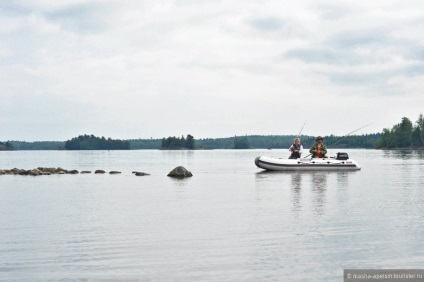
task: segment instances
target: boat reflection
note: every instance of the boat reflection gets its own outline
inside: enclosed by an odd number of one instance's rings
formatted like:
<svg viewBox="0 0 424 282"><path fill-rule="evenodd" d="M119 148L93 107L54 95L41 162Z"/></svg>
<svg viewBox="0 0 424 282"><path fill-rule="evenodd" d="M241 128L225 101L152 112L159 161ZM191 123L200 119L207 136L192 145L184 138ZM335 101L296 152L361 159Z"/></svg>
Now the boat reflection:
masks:
<svg viewBox="0 0 424 282"><path fill-rule="evenodd" d="M312 192L312 199L314 211L319 215L323 215L325 206L326 200L325 193L327 189L327 179L328 173L326 172L322 173L324 172L317 173L319 172L315 172L311 174L312 178L311 182L312 184L311 190Z"/></svg>
<svg viewBox="0 0 424 282"><path fill-rule="evenodd" d="M342 191L349 185L349 178L352 173L355 174L358 172L352 171L271 171L261 171L256 174L257 185L261 188L268 187L277 187L283 189L290 187L290 199L292 215L296 218L305 213L311 213L318 216L324 215L327 202L333 200L337 201L343 198L332 198L333 192L339 189ZM262 189L260 191L266 191Z"/></svg>
<svg viewBox="0 0 424 282"><path fill-rule="evenodd" d="M291 174L291 185L292 203L293 205L292 210L295 216L300 214L300 213L302 209L301 200L301 193L302 177L302 173L300 172L294 172L292 173Z"/></svg>

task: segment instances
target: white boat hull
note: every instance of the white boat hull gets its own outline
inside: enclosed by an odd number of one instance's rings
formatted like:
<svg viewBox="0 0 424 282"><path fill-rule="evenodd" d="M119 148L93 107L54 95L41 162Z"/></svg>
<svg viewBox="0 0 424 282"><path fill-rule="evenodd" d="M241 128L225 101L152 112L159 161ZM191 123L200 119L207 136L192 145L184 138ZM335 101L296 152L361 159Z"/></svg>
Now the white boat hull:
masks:
<svg viewBox="0 0 424 282"><path fill-rule="evenodd" d="M255 163L257 167L267 170L276 171L323 171L333 170L354 171L362 169L357 162L352 159L343 160L339 160L334 158L323 158L301 159L280 159L263 156L260 156L255 159Z"/></svg>

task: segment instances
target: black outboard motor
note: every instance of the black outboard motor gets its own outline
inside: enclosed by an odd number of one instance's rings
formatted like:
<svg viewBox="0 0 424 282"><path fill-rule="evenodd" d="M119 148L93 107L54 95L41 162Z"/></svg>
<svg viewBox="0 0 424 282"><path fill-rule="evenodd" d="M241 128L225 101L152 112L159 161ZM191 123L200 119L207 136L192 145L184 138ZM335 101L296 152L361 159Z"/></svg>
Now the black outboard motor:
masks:
<svg viewBox="0 0 424 282"><path fill-rule="evenodd" d="M339 160L345 160L349 159L348 154L343 152L338 152L337 155L336 159Z"/></svg>

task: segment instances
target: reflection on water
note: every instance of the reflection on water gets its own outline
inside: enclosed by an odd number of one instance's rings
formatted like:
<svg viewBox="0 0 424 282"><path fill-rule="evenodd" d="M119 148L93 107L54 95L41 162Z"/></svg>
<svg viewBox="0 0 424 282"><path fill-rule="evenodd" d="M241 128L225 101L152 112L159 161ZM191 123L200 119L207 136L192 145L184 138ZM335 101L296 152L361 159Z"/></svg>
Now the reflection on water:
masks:
<svg viewBox="0 0 424 282"><path fill-rule="evenodd" d="M292 197L293 209L292 209L294 216L296 216L300 214L302 208L301 199L302 177L302 173L300 172L295 172L291 173L291 185Z"/></svg>
<svg viewBox="0 0 424 282"><path fill-rule="evenodd" d="M382 154L384 158L392 158L405 160L416 159L424 159L424 150L404 150L401 149L397 150L382 150Z"/></svg>
<svg viewBox="0 0 424 282"><path fill-rule="evenodd" d="M325 201L325 194L327 187L327 173L329 172L313 172L311 176L312 176L312 195L313 199L314 209L318 215L322 215L324 213Z"/></svg>

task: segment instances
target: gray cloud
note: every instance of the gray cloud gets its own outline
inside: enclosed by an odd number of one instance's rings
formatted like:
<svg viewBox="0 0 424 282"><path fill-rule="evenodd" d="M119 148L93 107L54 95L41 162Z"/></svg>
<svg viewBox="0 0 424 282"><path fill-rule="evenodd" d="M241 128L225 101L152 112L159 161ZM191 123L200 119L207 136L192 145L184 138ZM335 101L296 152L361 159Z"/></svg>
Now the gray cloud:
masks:
<svg viewBox="0 0 424 282"><path fill-rule="evenodd" d="M251 20L249 22L251 26L261 31L267 32L270 31L277 31L282 29L284 25L283 21L277 18L261 18L257 19Z"/></svg>
<svg viewBox="0 0 424 282"><path fill-rule="evenodd" d="M390 41L387 37L388 31L383 29L376 29L374 30L355 30L345 31L337 34L333 36L326 42L324 44L334 47L334 48L349 49L360 47L367 47L379 45L384 45L390 43Z"/></svg>
<svg viewBox="0 0 424 282"><path fill-rule="evenodd" d="M4 2L0 3L0 14L7 16L18 16L28 14L30 11L30 9L23 6L17 4L13 1L2 1Z"/></svg>
<svg viewBox="0 0 424 282"><path fill-rule="evenodd" d="M47 19L57 23L61 25L65 29L73 31L80 33L95 33L104 31L109 28L107 20L108 16L112 11L103 6L96 4L80 4L58 9L53 11L46 12L45 15Z"/></svg>

